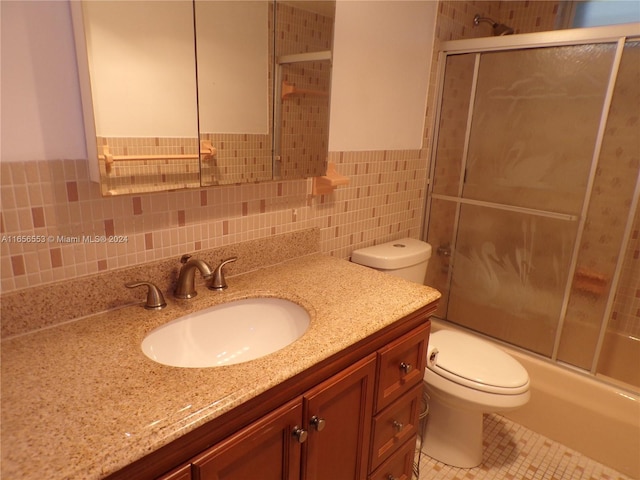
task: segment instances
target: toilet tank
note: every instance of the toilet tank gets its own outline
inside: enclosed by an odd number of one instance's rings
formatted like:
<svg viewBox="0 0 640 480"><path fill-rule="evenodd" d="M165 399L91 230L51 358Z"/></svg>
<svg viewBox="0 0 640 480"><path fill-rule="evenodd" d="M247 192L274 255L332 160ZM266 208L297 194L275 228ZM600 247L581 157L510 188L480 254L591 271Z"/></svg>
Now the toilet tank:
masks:
<svg viewBox="0 0 640 480"><path fill-rule="evenodd" d="M431 245L419 240L408 238L401 239L378 245L355 250L352 252L351 261L355 263L379 270L423 285L431 252Z"/></svg>

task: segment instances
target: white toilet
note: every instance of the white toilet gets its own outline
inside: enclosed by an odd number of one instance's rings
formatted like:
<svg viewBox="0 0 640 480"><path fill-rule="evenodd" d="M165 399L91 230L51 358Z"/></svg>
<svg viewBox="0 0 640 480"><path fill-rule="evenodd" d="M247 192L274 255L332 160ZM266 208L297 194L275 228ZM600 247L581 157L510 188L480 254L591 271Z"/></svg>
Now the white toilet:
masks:
<svg viewBox="0 0 640 480"><path fill-rule="evenodd" d="M429 342L429 360L424 376L425 389L429 399L429 413L422 449L424 453L439 461L455 467L470 468L482 463L482 436L483 414L514 409L526 404L530 398L528 373L515 359L488 342L474 336L453 330L441 330L431 334ZM419 283L424 283L428 261L431 255L431 245L418 240L407 238L353 251L351 258L353 262L373 268Z"/></svg>

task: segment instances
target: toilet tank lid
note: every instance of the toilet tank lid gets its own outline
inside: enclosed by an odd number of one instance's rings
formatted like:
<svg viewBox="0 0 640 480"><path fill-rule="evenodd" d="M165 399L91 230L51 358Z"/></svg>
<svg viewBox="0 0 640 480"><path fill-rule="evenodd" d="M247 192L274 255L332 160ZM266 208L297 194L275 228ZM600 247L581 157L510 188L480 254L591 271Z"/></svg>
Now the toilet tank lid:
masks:
<svg viewBox="0 0 640 480"><path fill-rule="evenodd" d="M389 270L409 267L427 261L431 255L431 245L422 241L410 238L404 238L382 244L365 248L354 250L351 257L352 262L374 268Z"/></svg>

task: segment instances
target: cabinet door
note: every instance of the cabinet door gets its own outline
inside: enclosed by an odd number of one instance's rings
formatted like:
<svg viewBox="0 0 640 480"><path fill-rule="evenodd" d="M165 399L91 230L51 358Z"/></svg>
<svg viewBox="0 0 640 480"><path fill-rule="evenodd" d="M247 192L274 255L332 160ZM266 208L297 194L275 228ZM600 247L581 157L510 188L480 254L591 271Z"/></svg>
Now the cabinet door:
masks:
<svg viewBox="0 0 640 480"><path fill-rule="evenodd" d="M370 441L376 359L372 354L311 390L304 397L305 427L310 433L303 451L303 468L302 476L303 480L365 480L367 475L368 453Z"/></svg>
<svg viewBox="0 0 640 480"><path fill-rule="evenodd" d="M299 480L300 474L301 446L293 431L301 425L302 417L302 402L299 398L279 408L203 453L192 461L195 478L202 480L246 480L250 479L273 480Z"/></svg>

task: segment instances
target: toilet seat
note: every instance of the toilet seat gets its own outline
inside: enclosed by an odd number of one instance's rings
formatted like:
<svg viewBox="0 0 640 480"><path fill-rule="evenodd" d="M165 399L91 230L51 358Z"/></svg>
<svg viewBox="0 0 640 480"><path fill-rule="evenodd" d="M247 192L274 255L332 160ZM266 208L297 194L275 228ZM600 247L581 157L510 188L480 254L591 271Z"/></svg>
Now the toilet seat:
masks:
<svg viewBox="0 0 640 480"><path fill-rule="evenodd" d="M484 392L507 395L517 395L529 390L529 377L527 371L517 361L507 354L489 343L470 335L455 331L441 330L430 335L429 348L435 347L438 351L437 357L434 364L430 363L428 369L439 376L460 385Z"/></svg>

